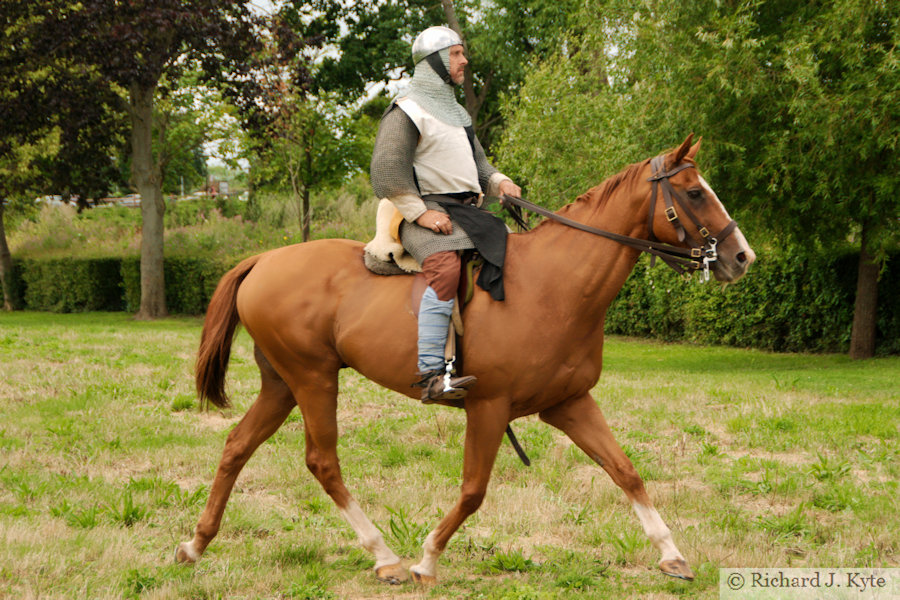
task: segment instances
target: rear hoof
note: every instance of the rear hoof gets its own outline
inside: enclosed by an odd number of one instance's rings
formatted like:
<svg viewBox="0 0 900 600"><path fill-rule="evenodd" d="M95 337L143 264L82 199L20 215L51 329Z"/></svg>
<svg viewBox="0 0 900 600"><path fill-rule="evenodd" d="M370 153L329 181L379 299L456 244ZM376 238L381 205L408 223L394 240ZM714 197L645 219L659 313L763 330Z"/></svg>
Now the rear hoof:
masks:
<svg viewBox="0 0 900 600"><path fill-rule="evenodd" d="M432 586L437 583L437 579L435 576L427 575L422 574L417 572L413 569L410 569L410 574L412 581L420 585L427 586Z"/></svg>
<svg viewBox="0 0 900 600"><path fill-rule="evenodd" d="M196 563L200 556L193 548L190 542L183 542L176 547L175 554L175 562L181 564L188 564L190 565Z"/></svg>
<svg viewBox="0 0 900 600"><path fill-rule="evenodd" d="M660 569L667 575L683 579L689 581L693 581L694 577L694 574L684 559L679 558L679 559L666 560L660 562Z"/></svg>
<svg viewBox="0 0 900 600"><path fill-rule="evenodd" d="M408 574L405 568L400 564L399 563L392 565L386 565L376 569L376 576L378 580L393 585L397 585L406 582L408 579Z"/></svg>

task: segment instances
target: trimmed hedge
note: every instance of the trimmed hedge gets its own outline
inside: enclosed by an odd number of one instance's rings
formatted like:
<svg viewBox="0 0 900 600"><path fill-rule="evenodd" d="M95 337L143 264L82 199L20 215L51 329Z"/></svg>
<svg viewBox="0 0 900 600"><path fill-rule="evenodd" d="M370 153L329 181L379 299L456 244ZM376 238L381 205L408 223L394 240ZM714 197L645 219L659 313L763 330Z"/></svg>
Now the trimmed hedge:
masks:
<svg viewBox="0 0 900 600"><path fill-rule="evenodd" d="M140 257L112 258L20 259L14 261L13 278L14 295L18 309L55 312L122 311L137 312L140 306ZM164 269L167 308L171 314L203 314L220 278L233 265L212 257L165 257Z"/></svg>
<svg viewBox="0 0 900 600"><path fill-rule="evenodd" d="M31 310L58 312L93 311L120 311L125 309L122 292L121 261L115 258L89 259L58 259L36 260L26 259L20 262L21 291L17 296L24 301L25 307Z"/></svg>
<svg viewBox="0 0 900 600"><path fill-rule="evenodd" d="M166 306L169 312L177 314L204 314L212 294L220 278L234 265L215 258L205 257L166 257L164 261L164 270ZM140 307L140 257L129 257L121 260L121 274L124 284L124 294L126 310L137 313Z"/></svg>
<svg viewBox="0 0 900 600"><path fill-rule="evenodd" d="M704 286L695 275L692 281L686 281L662 263L651 269L649 257L642 257L608 312L606 332L667 340L681 340L707 344L721 344L778 351L845 352L849 349L855 295L858 254L807 256L789 252L781 253L761 253L747 276L736 284L723 288L712 280ZM900 267L897 255L890 259L879 283L878 352L884 354L900 352Z"/></svg>

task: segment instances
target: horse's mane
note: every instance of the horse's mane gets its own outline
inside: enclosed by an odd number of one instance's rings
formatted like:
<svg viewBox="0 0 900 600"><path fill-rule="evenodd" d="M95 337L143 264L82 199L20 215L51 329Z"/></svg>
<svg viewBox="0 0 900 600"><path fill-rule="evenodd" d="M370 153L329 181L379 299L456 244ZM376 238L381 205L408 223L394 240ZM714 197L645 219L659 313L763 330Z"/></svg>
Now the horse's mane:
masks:
<svg viewBox="0 0 900 600"><path fill-rule="evenodd" d="M601 183L578 196L574 202L569 204L566 208L582 203L588 203L594 205L596 209L604 205L618 188L623 184L633 184L636 177L641 171L651 160L647 159L638 163L631 164L621 171L605 180Z"/></svg>
<svg viewBox="0 0 900 600"><path fill-rule="evenodd" d="M631 164L618 173L610 177L576 197L574 201L559 209L558 214L565 215L581 206L588 205L594 211L602 209L615 192L623 185L633 185L638 175L651 160L647 159L638 163ZM546 219L541 225L550 222Z"/></svg>

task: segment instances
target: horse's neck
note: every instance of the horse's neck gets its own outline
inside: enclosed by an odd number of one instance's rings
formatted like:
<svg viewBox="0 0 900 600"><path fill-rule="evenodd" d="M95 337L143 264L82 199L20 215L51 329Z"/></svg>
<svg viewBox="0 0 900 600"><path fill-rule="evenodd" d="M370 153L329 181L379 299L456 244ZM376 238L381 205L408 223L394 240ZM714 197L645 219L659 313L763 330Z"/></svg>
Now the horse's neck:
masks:
<svg viewBox="0 0 900 600"><path fill-rule="evenodd" d="M603 316L635 265L640 253L619 243L551 221L521 237L523 248L534 268L529 268L528 285L548 289L569 290L569 294L560 294L561 302L571 304L560 309L570 314L583 314L589 319ZM567 218L607 231L633 237L646 236L646 224L634 208L636 199L614 193L602 206L594 202L579 201L566 207L563 211Z"/></svg>

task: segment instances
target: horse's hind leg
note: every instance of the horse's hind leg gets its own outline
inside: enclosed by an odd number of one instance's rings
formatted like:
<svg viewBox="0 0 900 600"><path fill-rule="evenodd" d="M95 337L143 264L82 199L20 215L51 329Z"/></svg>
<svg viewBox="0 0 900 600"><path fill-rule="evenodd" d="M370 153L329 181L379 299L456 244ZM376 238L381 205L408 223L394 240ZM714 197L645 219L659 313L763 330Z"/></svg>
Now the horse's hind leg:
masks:
<svg viewBox="0 0 900 600"><path fill-rule="evenodd" d="M313 385L295 386L295 392L303 414L306 431L306 463L308 468L337 506L341 513L355 531L363 547L372 553L376 560L374 568L378 579L393 584L401 583L407 579L407 573L396 554L387 547L381 533L373 524L350 494L343 482L336 448L338 435L337 418L337 375L327 385L320 379Z"/></svg>
<svg viewBox="0 0 900 600"><path fill-rule="evenodd" d="M297 405L289 388L257 348L256 359L260 369L262 382L259 396L240 422L228 435L221 461L214 479L206 506L196 527L194 537L191 541L182 543L176 548L176 561L184 563L192 563L198 560L219 529L223 513L237 476L255 450L279 428Z"/></svg>
<svg viewBox="0 0 900 600"><path fill-rule="evenodd" d="M540 413L541 419L566 433L588 456L606 470L615 483L625 492L639 518L644 529L654 545L661 553L660 568L668 575L692 580L694 576L687 563L675 545L670 531L653 505L638 473L615 439L600 409L589 393L581 397L565 402Z"/></svg>

